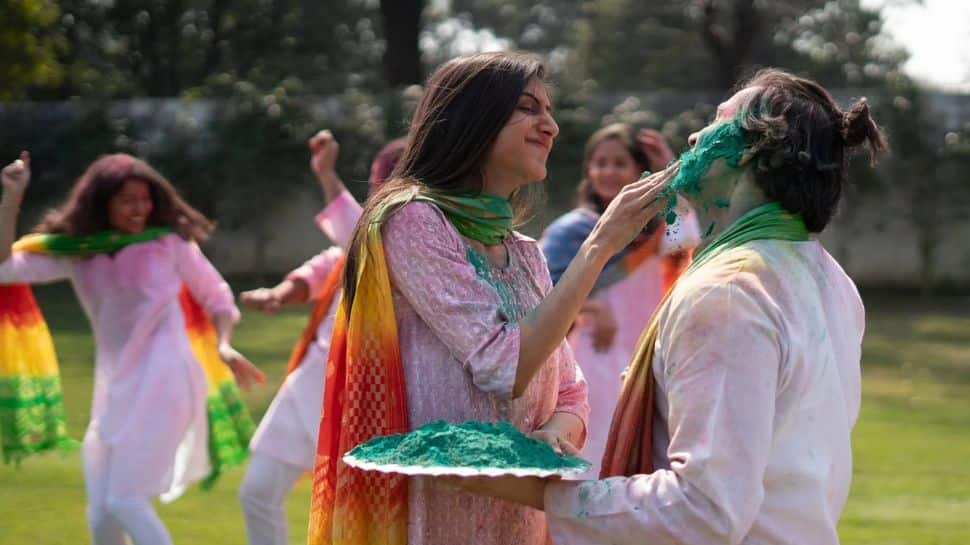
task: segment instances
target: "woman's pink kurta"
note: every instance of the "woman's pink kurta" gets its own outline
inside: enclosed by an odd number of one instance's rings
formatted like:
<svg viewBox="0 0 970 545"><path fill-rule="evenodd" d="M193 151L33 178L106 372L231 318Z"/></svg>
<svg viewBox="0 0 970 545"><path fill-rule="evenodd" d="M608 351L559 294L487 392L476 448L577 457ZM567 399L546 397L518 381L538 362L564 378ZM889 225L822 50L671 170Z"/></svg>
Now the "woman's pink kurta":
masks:
<svg viewBox="0 0 970 545"><path fill-rule="evenodd" d="M426 202L411 202L393 213L383 228L384 247L390 273L405 374L410 424L413 428L440 418L454 422L469 420L508 421L526 433L539 428L557 411L572 413L585 422L587 414L586 385L566 342L560 344L520 398L511 399L519 354L520 332L517 324L551 291L551 282L542 253L534 240L516 233L505 240L510 262L503 268L495 268L469 246L437 208ZM546 522L542 512L503 501L476 496L424 478L412 478L410 485L409 518L409 545L536 545L546 542Z"/></svg>

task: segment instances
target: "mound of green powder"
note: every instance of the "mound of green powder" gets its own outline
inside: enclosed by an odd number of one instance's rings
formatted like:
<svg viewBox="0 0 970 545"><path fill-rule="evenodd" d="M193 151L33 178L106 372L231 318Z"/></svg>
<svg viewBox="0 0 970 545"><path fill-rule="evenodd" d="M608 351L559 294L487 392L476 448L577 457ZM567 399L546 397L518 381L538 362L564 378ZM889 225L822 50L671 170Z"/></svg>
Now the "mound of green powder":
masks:
<svg viewBox="0 0 970 545"><path fill-rule="evenodd" d="M511 469L515 468L548 470L569 469L581 469L590 466L587 462L574 456L559 456L546 444L527 436L506 422L490 423L475 420L453 425L438 419L408 433L376 437L356 447L348 454L359 460L382 464L395 464L407 466L434 466Z"/></svg>

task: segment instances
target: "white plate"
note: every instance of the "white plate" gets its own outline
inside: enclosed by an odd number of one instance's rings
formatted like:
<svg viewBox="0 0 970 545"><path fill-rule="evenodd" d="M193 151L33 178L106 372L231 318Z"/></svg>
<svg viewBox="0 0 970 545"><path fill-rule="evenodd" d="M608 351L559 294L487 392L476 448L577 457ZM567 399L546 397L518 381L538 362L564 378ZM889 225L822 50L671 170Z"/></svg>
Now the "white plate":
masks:
<svg viewBox="0 0 970 545"><path fill-rule="evenodd" d="M395 473L416 476L457 476L464 477L483 476L496 477L500 476L537 477L550 477L555 476L566 477L578 475L588 470L590 466L575 468L543 469L535 468L505 468L487 467L483 468L460 466L422 466L414 465L382 464L358 459L347 453L343 458L343 462L349 466L364 470L386 473Z"/></svg>

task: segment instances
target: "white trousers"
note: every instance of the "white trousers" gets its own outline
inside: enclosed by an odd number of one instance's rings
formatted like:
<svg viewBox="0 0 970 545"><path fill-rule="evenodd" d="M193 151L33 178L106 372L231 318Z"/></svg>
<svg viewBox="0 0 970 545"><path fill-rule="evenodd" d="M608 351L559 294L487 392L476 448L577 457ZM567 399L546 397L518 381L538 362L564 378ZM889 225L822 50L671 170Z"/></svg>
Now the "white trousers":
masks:
<svg viewBox="0 0 970 545"><path fill-rule="evenodd" d="M285 499L298 479L307 470L284 462L264 454L252 453L247 470L239 491L239 496L244 512L249 545L287 545L288 526L284 506Z"/></svg>
<svg viewBox="0 0 970 545"><path fill-rule="evenodd" d="M126 536L130 537L135 545L172 545L172 540L168 532L152 506L150 497L114 493L110 492L111 462L114 457L124 455L97 441L85 441L82 453L86 488L88 501L87 513L92 545L127 545Z"/></svg>

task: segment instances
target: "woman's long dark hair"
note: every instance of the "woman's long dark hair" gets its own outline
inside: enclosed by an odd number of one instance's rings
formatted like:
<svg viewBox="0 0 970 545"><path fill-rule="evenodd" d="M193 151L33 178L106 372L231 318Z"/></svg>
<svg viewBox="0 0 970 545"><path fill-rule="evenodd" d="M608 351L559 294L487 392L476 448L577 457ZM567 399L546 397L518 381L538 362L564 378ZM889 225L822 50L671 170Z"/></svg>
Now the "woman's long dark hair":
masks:
<svg viewBox="0 0 970 545"><path fill-rule="evenodd" d="M513 113L522 93L533 78L544 80L546 70L540 59L532 55L515 52L496 52L459 57L441 65L429 78L422 98L413 116L407 138L407 146L390 179L367 199L348 251L344 281L344 296L348 314L354 298L360 249L365 242L366 227L374 221L376 212L387 199L414 186L426 187L444 193L482 190L483 168L487 154L498 135ZM511 200L518 217L522 217L523 204L514 194Z"/></svg>
<svg viewBox="0 0 970 545"><path fill-rule="evenodd" d="M886 149L886 142L880 130L871 117L868 105L864 98L857 101L846 111L842 110L827 90L816 82L776 69L765 69L757 73L739 88L757 87L742 110L741 125L751 141L755 181L769 199L776 200L788 211L800 214L810 232L821 232L835 214L846 180L847 160L852 150L864 146L868 148L871 162Z"/></svg>
<svg viewBox="0 0 970 545"><path fill-rule="evenodd" d="M214 228L214 224L182 199L169 181L144 161L127 154L113 154L100 157L89 166L72 188L65 203L56 209L49 211L35 228L33 232L65 234L77 236L93 234L111 229L108 210L111 198L120 191L127 180L140 180L148 185L152 202L152 211L146 221L147 227L168 227L186 239L204 240Z"/></svg>

